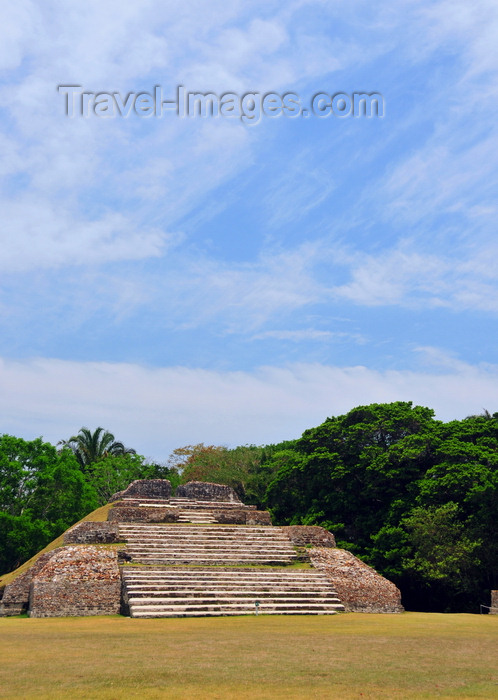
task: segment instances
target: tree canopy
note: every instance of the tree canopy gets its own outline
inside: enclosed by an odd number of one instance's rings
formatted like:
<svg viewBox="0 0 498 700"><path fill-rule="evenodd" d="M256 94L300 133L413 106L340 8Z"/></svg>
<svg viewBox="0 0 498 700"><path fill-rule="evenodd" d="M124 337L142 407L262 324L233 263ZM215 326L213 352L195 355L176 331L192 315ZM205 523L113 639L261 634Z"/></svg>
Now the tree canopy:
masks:
<svg viewBox="0 0 498 700"><path fill-rule="evenodd" d="M86 480L73 453L65 448L59 451L52 445L39 439L29 441L3 434L0 438L0 571L4 572L14 568L30 557L71 525L98 505L94 489Z"/></svg>
<svg viewBox="0 0 498 700"><path fill-rule="evenodd" d="M405 605L411 609L458 610L477 610L480 602L489 599L489 589L498 585L498 416L471 416L463 420L446 423L435 420L432 410L403 402L357 407L345 415L327 419L322 425L304 432L293 449L275 453L272 459L277 471L266 492L266 500L279 524L319 524L333 531L340 546L351 550L401 586Z"/></svg>
<svg viewBox="0 0 498 700"><path fill-rule="evenodd" d="M93 463L110 456L119 456L136 454L135 450L131 448L126 448L123 443L115 440L115 436L111 433L100 426L93 432L86 427L82 427L77 435L72 436L67 440L62 440L59 444L69 447L74 453L80 465L83 470L87 469Z"/></svg>

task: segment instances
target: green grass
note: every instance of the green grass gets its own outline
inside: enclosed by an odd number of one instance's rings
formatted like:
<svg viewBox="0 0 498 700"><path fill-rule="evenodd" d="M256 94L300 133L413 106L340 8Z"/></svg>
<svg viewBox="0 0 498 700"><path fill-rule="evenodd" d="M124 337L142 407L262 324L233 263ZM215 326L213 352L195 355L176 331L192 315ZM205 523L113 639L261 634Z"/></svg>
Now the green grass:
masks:
<svg viewBox="0 0 498 700"><path fill-rule="evenodd" d="M328 617L251 616L230 618L172 619L138 620L118 617L100 618L0 619L0 698L79 699L163 698L242 699L341 698L498 698L498 616L456 615L406 613L398 615L347 614Z"/></svg>
<svg viewBox="0 0 498 700"><path fill-rule="evenodd" d="M317 571L310 563L304 562L294 562L287 564L279 564L275 565L248 563L232 564L191 564L152 564L140 562L127 562L122 566L127 568L134 567L159 569L157 568L172 569L177 569L210 570L217 571L222 570L243 569L269 571L277 571L281 573L282 569L289 570L301 569Z"/></svg>

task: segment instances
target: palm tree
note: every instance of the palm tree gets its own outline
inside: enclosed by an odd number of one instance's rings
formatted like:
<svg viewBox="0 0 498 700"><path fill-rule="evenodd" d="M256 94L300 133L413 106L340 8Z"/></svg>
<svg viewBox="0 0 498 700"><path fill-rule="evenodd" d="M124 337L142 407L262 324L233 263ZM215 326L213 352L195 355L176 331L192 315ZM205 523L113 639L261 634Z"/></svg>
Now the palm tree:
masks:
<svg viewBox="0 0 498 700"><path fill-rule="evenodd" d="M108 456L121 456L129 454L136 454L135 450L131 448L126 448L122 442L115 441L114 435L100 426L93 432L86 427L82 427L77 435L73 436L67 440L61 440L58 444L69 447L74 453L79 463L82 470L85 471L89 465Z"/></svg>

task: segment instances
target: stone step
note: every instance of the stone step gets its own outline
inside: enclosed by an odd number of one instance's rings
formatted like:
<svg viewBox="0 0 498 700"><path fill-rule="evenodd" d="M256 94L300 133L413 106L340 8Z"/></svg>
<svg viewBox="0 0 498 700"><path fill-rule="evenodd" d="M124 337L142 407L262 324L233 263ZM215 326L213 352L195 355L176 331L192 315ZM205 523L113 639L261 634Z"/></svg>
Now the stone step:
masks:
<svg viewBox="0 0 498 700"><path fill-rule="evenodd" d="M216 538L227 537L268 539L280 539L289 541L288 537L280 531L272 532L263 529L265 526L256 526L251 530L246 530L240 525L240 532L236 532L235 526L228 531L225 526L218 526L211 524L206 524L206 526L193 526L187 523L183 524L176 523L167 525L163 524L152 524L145 527L134 527L130 525L125 525L121 523L119 526L120 531L134 534L142 536L150 535L155 536L165 535L175 537L202 536Z"/></svg>
<svg viewBox="0 0 498 700"><path fill-rule="evenodd" d="M273 536L279 533L284 533L281 529L277 527L262 525L235 525L218 524L208 526L202 529L209 533L232 532L238 534L245 532L250 533L254 533L259 536L263 533L267 533ZM185 525L158 523L120 523L120 528L138 530L142 531L147 530L158 530L162 529L170 531L180 530L185 531L189 530L198 531L202 528L192 527Z"/></svg>
<svg viewBox="0 0 498 700"><path fill-rule="evenodd" d="M187 546L194 547L204 547L217 548L236 547L240 548L249 547L263 547L267 548L271 547L283 549L287 551L295 551L290 542L272 541L262 541L252 540L240 541L235 539L231 540L221 540L213 539L205 540L201 539L181 541L176 539L158 538L127 537L127 541L131 544L145 544L148 546L174 546L179 548Z"/></svg>
<svg viewBox="0 0 498 700"><path fill-rule="evenodd" d="M154 507L165 507L179 509L187 509L224 510L257 510L256 506L252 505L246 505L242 503L232 502L198 501L187 499L179 499L175 498L169 499L153 499L130 497L126 497L118 501L128 506L132 506L145 507L149 506Z"/></svg>
<svg viewBox="0 0 498 700"><path fill-rule="evenodd" d="M292 564L292 560L288 559L274 557L244 558L221 558L217 559L214 557L209 558L205 557L194 558L190 557L154 557L138 556L133 558L133 562L145 564L154 565L189 565L194 564L203 566L210 565L215 565L219 566L228 565L241 565L254 563L255 564L266 564L270 566Z"/></svg>
<svg viewBox="0 0 498 700"><path fill-rule="evenodd" d="M307 579L283 581L276 579L258 579L238 581L231 579L223 579L211 580L192 578L192 580L184 578L179 579L157 580L139 579L125 577L126 582L129 588L144 590L179 590L187 587L191 590L206 590L217 589L238 590L242 591L256 587L262 590L300 591L313 588L314 592L335 592L326 582Z"/></svg>
<svg viewBox="0 0 498 700"><path fill-rule="evenodd" d="M279 586L286 587L293 586L299 590L304 585L312 585L316 587L322 586L326 590L330 590L330 584L320 579L287 577L285 580L276 577L270 578L258 577L240 577L240 580L230 576L214 578L202 578L196 575L194 569L190 578L185 577L167 578L151 578L123 575L123 577L129 585L162 587L163 586L188 586L201 587L223 585L241 587L248 587L257 585L263 587L272 587Z"/></svg>
<svg viewBox="0 0 498 700"><path fill-rule="evenodd" d="M219 591L236 594L243 594L247 591L259 590L263 593L272 593L286 595L289 593L302 593L308 595L337 595L336 591L326 588L321 588L313 587L313 591L307 591L306 586L300 585L280 585L273 582L260 584L256 581L250 584L238 585L231 582L213 582L208 586L204 583L196 585L178 581L173 581L168 584L148 584L138 581L127 581L127 588L129 592L136 591L154 594L163 591L170 593L176 593L180 590L193 593L198 592L205 593L206 590L213 591Z"/></svg>
<svg viewBox="0 0 498 700"><path fill-rule="evenodd" d="M172 617L193 616L240 615L255 614L256 608L260 614L333 614L344 609L328 579L319 571L290 571L275 569L270 571L247 569L238 570L222 569L216 571L208 569L140 569L126 566L121 570L131 617ZM257 600L260 606L254 606Z"/></svg>
<svg viewBox="0 0 498 700"><path fill-rule="evenodd" d="M183 590L180 592L154 595L134 593L130 591L128 600L130 605L141 604L164 604L168 603L177 604L182 602L195 603L199 600L205 601L210 600L220 604L226 602L238 603L242 602L254 604L255 599L264 604L270 602L277 603L306 603L319 604L323 603L341 605L337 596L324 594L317 596L310 594L283 593L279 595L269 591L263 592L259 590L250 595L246 593L240 593L227 591L199 592L195 594Z"/></svg>
<svg viewBox="0 0 498 700"><path fill-rule="evenodd" d="M137 618L160 618L165 617L169 618L180 617L208 617L231 616L256 614L254 608L251 610L244 611L238 610L230 610L226 609L211 611L207 610L195 611L191 610L182 612L165 610L145 611L137 610L133 612L132 617ZM261 614L270 615L333 615L343 611L331 610L289 610L284 609L280 610L264 610Z"/></svg>
<svg viewBox="0 0 498 700"><path fill-rule="evenodd" d="M143 590L147 589L160 590L171 589L176 590L180 587L187 587L191 590L204 590L208 587L218 588L223 587L228 589L239 590L251 589L255 586L263 590L269 590L296 591L303 590L303 586L310 585L314 585L314 590L328 592L332 589L325 584L321 587L322 582L305 579L301 581L294 579L284 582L280 581L276 578L271 580L263 579L244 580L239 582L233 579L219 579L215 580L199 579L192 581L185 578L161 580L161 579L154 580L125 577L129 589L138 587Z"/></svg>
<svg viewBox="0 0 498 700"><path fill-rule="evenodd" d="M238 591L251 590L256 587L260 590L290 592L306 590L307 587L313 585L313 593L336 593L333 589L322 583L308 580L300 581L294 580L287 582L281 582L277 580L258 580L237 582L231 579L210 581L204 580L192 582L185 579L159 581L151 583L145 579L143 580L126 578L126 582L129 590L149 590L153 591L162 590L171 590L188 589L193 591L198 590L204 590L219 589Z"/></svg>
<svg viewBox="0 0 498 700"><path fill-rule="evenodd" d="M289 559L295 562L297 558L294 553L290 553L285 551L266 550L262 548L244 548L232 552L229 548L213 549L199 549L199 550L175 548L142 548L127 546L128 554L140 556L144 555L157 556L191 556L194 558L201 556L206 556L212 558L226 557L227 559L234 559L247 558L251 559L259 557L275 556L279 558Z"/></svg>
<svg viewBox="0 0 498 700"><path fill-rule="evenodd" d="M201 550L212 551L227 550L227 544L230 551L255 549L258 550L264 549L266 551L278 551L290 553L294 553L295 551L290 544L275 542L267 542L261 543L255 542L237 543L239 542L207 541L186 542L149 540L138 539L127 542L132 547L136 548L161 549L167 549L201 551Z"/></svg>
<svg viewBox="0 0 498 700"><path fill-rule="evenodd" d="M181 524L175 523L170 525L156 524L140 528L134 525L125 525L121 523L118 528L123 532L128 532L134 535L157 537L163 536L183 538L190 537L232 538L243 539L251 538L260 540L269 539L273 540L278 539L285 541L290 542L289 538L283 533L278 531L274 532L269 532L263 529L264 525L255 525L252 530L241 530L238 532L234 529L230 530L226 530L224 525L219 525L218 528L211 523L206 523L206 527L200 526L192 527L190 523ZM242 528L243 524L238 526Z"/></svg>
<svg viewBox="0 0 498 700"><path fill-rule="evenodd" d="M196 605L143 605L129 606L133 617L146 616L154 617L165 616L186 616L193 613L203 614L210 613L219 615L232 614L254 614L256 609L254 602L250 604L238 604L234 603L214 604L209 603ZM265 614L271 613L278 614L322 614L342 612L343 606L320 604L288 604L278 604L270 603L266 605L261 602L257 609L258 613Z"/></svg>
<svg viewBox="0 0 498 700"><path fill-rule="evenodd" d="M132 542L128 542L128 551L147 551L151 553L164 552L181 553L188 552L194 554L199 554L203 553L212 554L228 554L248 553L253 554L272 553L281 554L287 556L296 557L296 552L285 548L256 546L236 547L225 546L217 547L187 547L173 546L166 544L161 544L149 545L146 543L140 545Z"/></svg>
<svg viewBox="0 0 498 700"><path fill-rule="evenodd" d="M318 580L306 578L289 578L284 581L276 577L271 579L265 578L243 578L241 581L231 577L212 579L200 578L196 576L189 578L183 577L163 579L159 578L131 577L123 576L129 586L152 587L156 589L166 587L171 587L176 588L180 586L188 586L194 588L202 588L218 586L234 587L238 589L255 587L256 586L273 590L277 588L282 588L282 590L302 590L302 586L313 585L315 589L325 590L327 591L331 590L329 583Z"/></svg>
<svg viewBox="0 0 498 700"><path fill-rule="evenodd" d="M193 569L188 568L188 573L184 573L180 570L179 575L174 572L169 575L160 576L154 568L149 575L147 568L137 570L135 567L130 567L131 573L124 567L122 571L123 577L128 581L169 582L188 581L192 580L195 574L195 581L200 583L232 580L243 583L255 581L272 583L277 581L281 581L284 579L276 573L271 575L267 574L263 570L255 569L255 573L252 575L244 568L239 569L242 573L224 575L230 569L223 569L218 573L211 575L205 575L202 570ZM301 574L294 574L286 570L285 572L285 580L299 582L303 581L316 584L322 582L329 587L329 581L325 582L322 576L316 576Z"/></svg>
<svg viewBox="0 0 498 700"><path fill-rule="evenodd" d="M315 609L322 608L326 609L343 610L343 607L337 599L318 599L313 602L306 598L290 597L286 599L278 598L259 598L255 597L237 598L218 596L206 596L202 598L194 599L190 597L162 598L129 598L129 604L134 610L150 608L177 609L181 607L193 609L203 607L212 608L217 607L244 608L254 610L255 602L259 602L259 609L271 608L276 609Z"/></svg>
<svg viewBox="0 0 498 700"><path fill-rule="evenodd" d="M120 536L125 536L129 542L146 543L151 545L160 544L174 545L181 547L188 545L210 545L222 547L225 546L236 546L241 547L245 546L262 547L268 547L272 545L289 549L293 549L291 542L279 539L271 539L239 538L196 537L189 538L169 537L160 536L154 537L135 535L126 535L126 533L120 532Z"/></svg>

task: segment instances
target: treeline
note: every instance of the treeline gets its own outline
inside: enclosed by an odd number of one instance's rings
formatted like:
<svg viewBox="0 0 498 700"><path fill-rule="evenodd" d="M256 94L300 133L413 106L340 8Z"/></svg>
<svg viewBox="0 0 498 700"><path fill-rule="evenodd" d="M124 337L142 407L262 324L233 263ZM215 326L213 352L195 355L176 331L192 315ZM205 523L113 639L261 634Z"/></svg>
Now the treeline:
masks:
<svg viewBox="0 0 498 700"><path fill-rule="evenodd" d="M108 433L101 430L91 449L94 432L82 432L57 448L39 440L28 442L7 435L0 438L0 571L6 572L28 558L70 525L137 478L168 478L175 485L195 479L230 484L244 501L271 510L274 523L320 525L334 532L339 547L347 548L400 586L407 609L433 611L479 611L479 603L489 603L489 589L498 588L498 414L484 414L446 423L434 419L434 411L405 402L361 406L342 416L328 418L321 426L305 431L301 438L276 445L228 447L196 445L176 449L165 465L153 464L111 439L101 451L98 445Z"/></svg>

